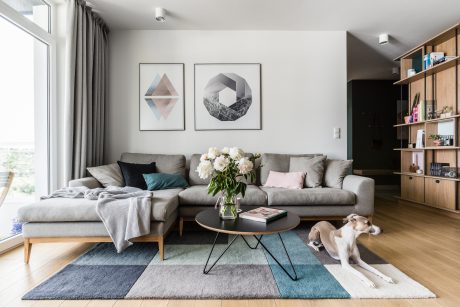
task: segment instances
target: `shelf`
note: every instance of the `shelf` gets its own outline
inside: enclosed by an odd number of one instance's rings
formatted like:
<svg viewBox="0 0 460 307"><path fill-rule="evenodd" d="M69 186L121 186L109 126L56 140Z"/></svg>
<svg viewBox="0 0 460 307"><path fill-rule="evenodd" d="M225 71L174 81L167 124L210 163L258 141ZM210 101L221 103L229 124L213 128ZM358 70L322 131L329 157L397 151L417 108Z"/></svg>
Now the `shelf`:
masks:
<svg viewBox="0 0 460 307"><path fill-rule="evenodd" d="M454 119L460 117L460 114L457 114L452 116L444 118L438 118L424 121L427 123L441 122L445 121L449 121Z"/></svg>
<svg viewBox="0 0 460 307"><path fill-rule="evenodd" d="M399 175L411 176L418 177L422 177L426 176L424 174L420 174L409 172L394 172L394 174Z"/></svg>
<svg viewBox="0 0 460 307"><path fill-rule="evenodd" d="M408 83L416 81L421 79L425 77L425 71L423 71L416 73L416 74L401 80L397 81L392 84L396 85L399 85L408 84Z"/></svg>
<svg viewBox="0 0 460 307"><path fill-rule="evenodd" d="M460 149L460 147L454 146L434 146L430 147L426 147L423 149L430 150L455 150Z"/></svg>
<svg viewBox="0 0 460 307"><path fill-rule="evenodd" d="M453 120L456 118L460 117L460 114L458 114L445 118L439 118L423 121L411 123L405 124L407 123L393 125L393 127L402 127L407 126L418 125L428 123L432 123L448 121Z"/></svg>
<svg viewBox="0 0 460 307"><path fill-rule="evenodd" d="M392 150L399 151L424 151L425 148L395 148Z"/></svg>
<svg viewBox="0 0 460 307"><path fill-rule="evenodd" d="M452 59L422 71L417 73L414 75L398 81L394 83L394 85L398 85L407 84L421 79L425 77L426 76L430 76L434 74L444 70L452 67L456 65L459 58L459 56L456 56L456 57Z"/></svg>
<svg viewBox="0 0 460 307"><path fill-rule="evenodd" d="M436 176L426 175L423 177L428 178L430 178L443 180L456 181L460 181L460 179L458 178L454 178L446 177Z"/></svg>
<svg viewBox="0 0 460 307"><path fill-rule="evenodd" d="M405 124L398 124L392 126L394 127L400 127L409 126L423 124L426 122L424 121L420 121L422 122L407 123L409 124L403 123Z"/></svg>

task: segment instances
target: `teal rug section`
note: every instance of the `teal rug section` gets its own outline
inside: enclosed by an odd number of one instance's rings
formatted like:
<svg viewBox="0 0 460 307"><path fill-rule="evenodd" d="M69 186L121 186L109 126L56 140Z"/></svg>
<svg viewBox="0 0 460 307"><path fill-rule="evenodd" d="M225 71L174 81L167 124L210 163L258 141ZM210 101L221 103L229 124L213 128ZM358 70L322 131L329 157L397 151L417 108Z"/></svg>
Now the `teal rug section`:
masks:
<svg viewBox="0 0 460 307"><path fill-rule="evenodd" d="M338 298L350 298L350 295L330 273L323 265L319 264L302 265L296 264L294 266L299 280L293 282L284 272L280 267L276 265L270 265L271 270L277 285L281 298L296 299L315 299ZM292 272L291 267L285 267L288 272Z"/></svg>
<svg viewBox="0 0 460 307"><path fill-rule="evenodd" d="M317 257L312 253L310 249L293 230L282 234L281 234L283 241L293 264L302 265L317 265L321 264ZM263 237L261 241L280 262L285 265L289 265L289 261L282 245L282 243L278 235L269 235ZM268 253L264 250L267 260L270 265L276 265L276 262L270 257Z"/></svg>
<svg viewBox="0 0 460 307"><path fill-rule="evenodd" d="M278 265L268 252L264 250L265 255L269 264L279 290L280 296L284 298L350 298L348 292L344 289L321 263L295 231L280 234L296 271L298 277L298 281L292 281ZM262 238L262 242L279 261L289 273L294 275L281 241L278 235L269 235Z"/></svg>

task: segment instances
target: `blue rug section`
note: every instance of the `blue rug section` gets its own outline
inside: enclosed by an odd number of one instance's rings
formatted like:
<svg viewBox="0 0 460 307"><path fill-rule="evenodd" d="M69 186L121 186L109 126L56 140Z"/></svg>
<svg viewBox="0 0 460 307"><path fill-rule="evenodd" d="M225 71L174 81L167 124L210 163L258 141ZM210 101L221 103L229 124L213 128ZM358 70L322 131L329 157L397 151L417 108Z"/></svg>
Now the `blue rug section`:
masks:
<svg viewBox="0 0 460 307"><path fill-rule="evenodd" d="M313 255L310 249L301 239L294 231L290 231L281 234L284 243L293 264L302 265L317 265L321 264L317 257ZM270 235L262 237L262 242L278 260L283 264L289 264L289 261L282 245L282 243L278 235ZM276 263L270 255L264 249L269 265L276 264Z"/></svg>
<svg viewBox="0 0 460 307"><path fill-rule="evenodd" d="M327 270L322 264L314 265L294 265L298 277L298 281L292 281L279 266L275 264L270 266L281 296L281 298L299 299L306 298L316 299L329 298L350 298L350 295ZM292 268L285 266L286 270L292 274Z"/></svg>
<svg viewBox="0 0 460 307"><path fill-rule="evenodd" d="M70 264L55 275L26 294L23 299L43 300L50 299L115 299L124 298L146 268L146 266L128 265L99 265L95 266L77 265Z"/></svg>
<svg viewBox="0 0 460 307"><path fill-rule="evenodd" d="M158 252L158 244L154 243L135 244L129 247L118 255L113 243L101 243L97 244L85 254L83 255L73 262L73 264L78 265L133 265L137 266L142 265L147 266Z"/></svg>

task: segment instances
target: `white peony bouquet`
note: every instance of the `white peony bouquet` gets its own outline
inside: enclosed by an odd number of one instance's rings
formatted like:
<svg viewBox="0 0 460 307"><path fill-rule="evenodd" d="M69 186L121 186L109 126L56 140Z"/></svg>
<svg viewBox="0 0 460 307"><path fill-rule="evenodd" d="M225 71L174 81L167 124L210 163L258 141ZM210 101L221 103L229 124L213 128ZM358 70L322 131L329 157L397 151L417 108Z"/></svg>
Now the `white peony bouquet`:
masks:
<svg viewBox="0 0 460 307"><path fill-rule="evenodd" d="M247 186L247 180L254 181L256 177L255 161L261 156L258 154L247 157L242 149L235 147L230 148L224 147L221 151L215 147L210 147L208 152L202 155L197 170L200 178L206 179L212 176L208 189L208 193L214 196L220 192L223 193L220 199L223 206L234 206L236 202L236 197L240 194L244 198Z"/></svg>

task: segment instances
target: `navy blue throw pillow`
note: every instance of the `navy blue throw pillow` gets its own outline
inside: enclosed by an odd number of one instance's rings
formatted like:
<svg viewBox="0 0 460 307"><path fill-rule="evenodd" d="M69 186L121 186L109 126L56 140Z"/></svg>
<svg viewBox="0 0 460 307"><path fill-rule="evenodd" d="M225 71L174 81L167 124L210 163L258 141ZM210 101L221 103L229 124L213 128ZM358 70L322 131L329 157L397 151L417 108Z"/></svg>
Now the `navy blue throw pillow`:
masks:
<svg viewBox="0 0 460 307"><path fill-rule="evenodd" d="M148 173L156 173L156 163L154 162L147 164L140 164L130 163L119 161L117 161L122 173L126 186L134 187L139 188L143 190L147 190L147 186L143 177L143 174Z"/></svg>

